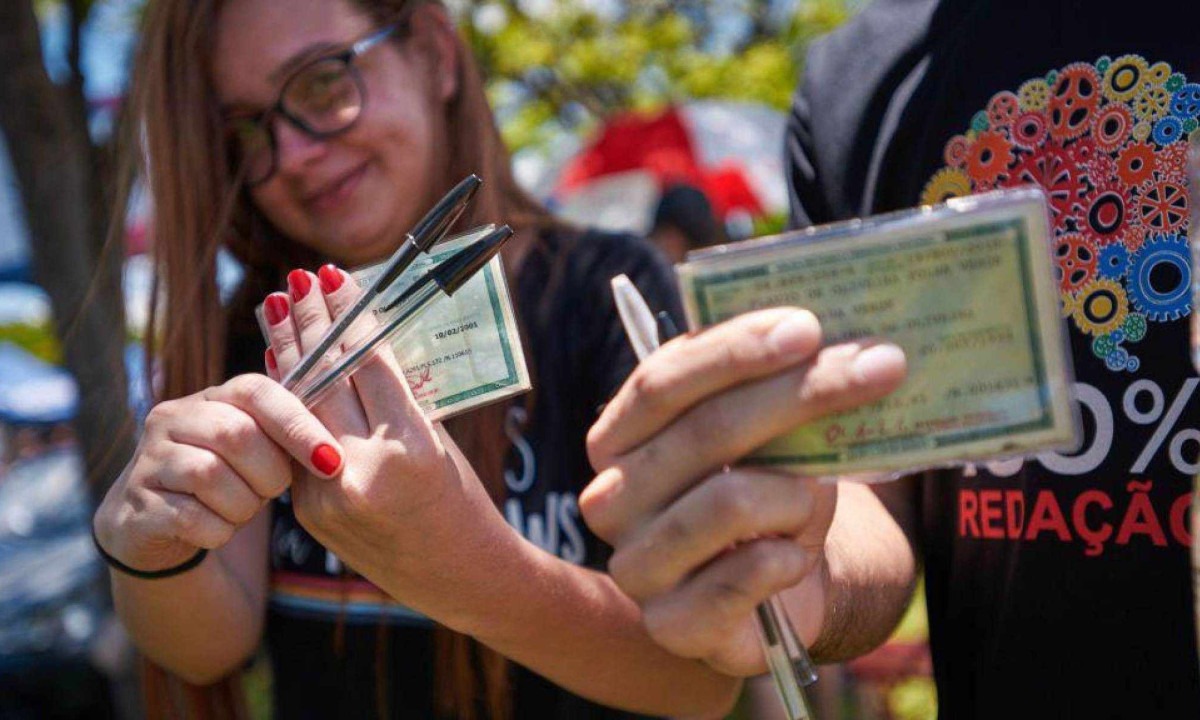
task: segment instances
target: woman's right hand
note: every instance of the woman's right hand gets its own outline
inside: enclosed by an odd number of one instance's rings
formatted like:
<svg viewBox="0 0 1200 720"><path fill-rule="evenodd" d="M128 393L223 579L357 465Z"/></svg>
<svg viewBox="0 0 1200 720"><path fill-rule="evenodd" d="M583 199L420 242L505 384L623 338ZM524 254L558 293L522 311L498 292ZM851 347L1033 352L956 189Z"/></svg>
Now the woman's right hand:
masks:
<svg viewBox="0 0 1200 720"><path fill-rule="evenodd" d="M138 570L153 571L173 567L193 556L200 548L215 549L224 545L270 501L290 487L296 462L319 477L332 477L341 471L343 452L332 434L288 391L265 375L242 375L196 394L156 405L148 415L142 438L129 465L107 493L94 518L97 539L107 552L123 563Z"/></svg>

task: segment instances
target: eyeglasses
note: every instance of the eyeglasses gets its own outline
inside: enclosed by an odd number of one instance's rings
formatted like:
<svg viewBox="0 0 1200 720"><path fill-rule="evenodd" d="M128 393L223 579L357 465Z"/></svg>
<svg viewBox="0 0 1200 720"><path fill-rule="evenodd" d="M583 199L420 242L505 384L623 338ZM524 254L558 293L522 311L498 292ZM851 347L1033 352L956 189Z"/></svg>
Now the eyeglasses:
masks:
<svg viewBox="0 0 1200 720"><path fill-rule="evenodd" d="M313 60L296 70L284 83L277 101L261 113L226 118L226 141L232 169L242 176L247 186L258 185L268 180L276 171L278 163L278 147L273 127L277 116L286 119L290 124L315 139L327 139L348 131L360 117L366 102L365 87L361 76L354 66L354 60L368 51L396 32L398 25L390 25L356 42L345 51Z"/></svg>

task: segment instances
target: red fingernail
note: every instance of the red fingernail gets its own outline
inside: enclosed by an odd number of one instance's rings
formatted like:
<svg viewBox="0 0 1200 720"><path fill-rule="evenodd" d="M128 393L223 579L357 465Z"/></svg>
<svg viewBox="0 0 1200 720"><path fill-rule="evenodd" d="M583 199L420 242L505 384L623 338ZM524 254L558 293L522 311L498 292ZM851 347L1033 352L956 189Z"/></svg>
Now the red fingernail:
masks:
<svg viewBox="0 0 1200 720"><path fill-rule="evenodd" d="M318 276L321 288L324 293L329 294L335 292L344 283L344 277L337 267L331 264L328 264L321 267L318 272Z"/></svg>
<svg viewBox="0 0 1200 720"><path fill-rule="evenodd" d="M282 293L272 293L265 301L264 313L269 325L274 326L279 324L288 318L290 307L287 297Z"/></svg>
<svg viewBox="0 0 1200 720"><path fill-rule="evenodd" d="M287 281L291 296L293 302L298 302L304 298L311 289L312 284L311 279L307 272L297 269L290 272L287 277Z"/></svg>
<svg viewBox="0 0 1200 720"><path fill-rule="evenodd" d="M272 348L268 347L265 352L264 358L266 366L272 371L276 371L278 368L276 358Z"/></svg>
<svg viewBox="0 0 1200 720"><path fill-rule="evenodd" d="M331 477L340 466L342 461L339 453L334 447L328 444L320 444L313 452L311 458L312 465L321 473Z"/></svg>

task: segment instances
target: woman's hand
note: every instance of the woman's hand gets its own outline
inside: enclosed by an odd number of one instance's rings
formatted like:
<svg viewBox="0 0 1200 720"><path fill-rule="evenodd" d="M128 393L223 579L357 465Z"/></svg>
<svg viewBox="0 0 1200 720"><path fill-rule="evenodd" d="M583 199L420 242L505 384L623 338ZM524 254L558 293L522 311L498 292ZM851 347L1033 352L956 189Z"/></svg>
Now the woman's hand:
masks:
<svg viewBox="0 0 1200 720"><path fill-rule="evenodd" d="M443 430L429 421L419 407L387 342L373 357L324 396L312 410L345 449L345 469L332 483L322 478L298 478L290 494L297 519L312 536L352 568L413 608L445 618L452 610L436 597L437 607L430 604L431 579L462 560L474 534L490 521L510 532L471 469ZM331 320L353 303L359 291L352 278L334 266L324 266L317 277L298 270L289 275L289 294L277 293L268 298L268 333L276 364L271 373L284 376L331 326ZM364 316L348 336L358 338L368 331L372 321Z"/></svg>
<svg viewBox="0 0 1200 720"><path fill-rule="evenodd" d="M669 342L637 368L588 434L589 455L598 475L579 500L581 509L592 530L615 546L609 570L617 584L642 607L645 624L653 639L675 654L700 659L722 672L745 676L765 671L752 620L754 606L780 590L792 588L790 602L804 606L793 617L804 640L812 643L821 629L828 573L825 543L837 504L837 486L766 469L723 470L753 449L805 422L879 399L899 386L906 372L903 354L893 345L849 344L822 348L819 323L810 312L779 309L746 314L705 331Z"/></svg>
<svg viewBox="0 0 1200 720"><path fill-rule="evenodd" d="M143 435L130 463L106 495L94 519L97 538L106 551L131 568L148 571L170 568L190 558L201 548L221 548L271 500L289 487L293 478L293 459L314 474L330 478L340 470L341 448L329 431L290 393L263 375L244 375L187 397L158 404L148 415Z"/></svg>

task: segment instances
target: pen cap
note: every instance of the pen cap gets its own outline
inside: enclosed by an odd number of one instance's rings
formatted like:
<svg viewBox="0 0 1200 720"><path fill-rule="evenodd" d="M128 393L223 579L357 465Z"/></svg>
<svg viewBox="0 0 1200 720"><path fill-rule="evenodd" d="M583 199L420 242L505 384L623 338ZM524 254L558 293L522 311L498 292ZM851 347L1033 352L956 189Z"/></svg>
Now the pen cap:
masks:
<svg viewBox="0 0 1200 720"><path fill-rule="evenodd" d="M469 279L492 258L512 235L514 231L507 224L493 231L483 238L443 262L431 271L434 280L447 295L453 294L461 285Z"/></svg>
<svg viewBox="0 0 1200 720"><path fill-rule="evenodd" d="M422 252L426 251L438 240L443 237L465 210L482 183L482 179L473 173L462 180L433 207L417 224L411 233L412 241Z"/></svg>

